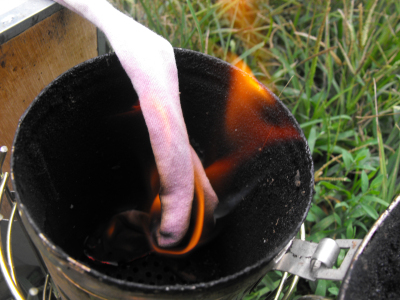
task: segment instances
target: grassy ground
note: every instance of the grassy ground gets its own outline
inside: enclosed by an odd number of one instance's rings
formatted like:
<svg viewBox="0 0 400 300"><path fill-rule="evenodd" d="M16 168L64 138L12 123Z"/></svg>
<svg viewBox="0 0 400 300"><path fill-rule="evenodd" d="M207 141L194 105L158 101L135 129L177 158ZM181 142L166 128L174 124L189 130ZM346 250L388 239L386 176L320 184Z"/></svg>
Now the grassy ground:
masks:
<svg viewBox="0 0 400 300"><path fill-rule="evenodd" d="M343 238L363 238L376 219L400 191L399 167L400 161L400 75L400 0L345 0L341 1L251 0L115 0L117 6L130 14L139 21L165 37L176 47L187 48L207 53L235 64L244 61L259 80L276 93L292 112L300 124L308 140L315 164L315 194L313 204L305 224L308 240L319 241L322 237ZM338 294L340 283L321 280L315 283L302 281L296 294L310 293L334 298ZM272 272L263 279L257 290L246 299L263 299L279 284L280 272ZM342 252L338 262L344 258Z"/></svg>

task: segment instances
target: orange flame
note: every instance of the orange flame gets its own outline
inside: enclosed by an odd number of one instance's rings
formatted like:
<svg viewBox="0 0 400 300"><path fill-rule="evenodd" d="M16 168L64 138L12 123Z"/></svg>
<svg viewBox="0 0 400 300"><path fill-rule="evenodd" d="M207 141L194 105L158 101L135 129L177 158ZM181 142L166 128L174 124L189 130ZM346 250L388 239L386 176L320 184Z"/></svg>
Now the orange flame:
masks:
<svg viewBox="0 0 400 300"><path fill-rule="evenodd" d="M240 69L232 69L225 118L225 127L227 136L235 147L227 157L222 158L206 168L206 174L212 186L217 193L229 186L230 174L254 155L257 151L261 151L266 147L275 143L279 143L283 141L301 139L299 131L292 124L286 111L273 94L256 80L250 69L243 61L239 61L237 65ZM194 227L187 245L180 249L167 249L158 247L150 237L152 249L160 254L179 255L187 253L197 246L201 240L208 237L202 237L205 215L204 193L199 179L195 175L195 205L197 209L195 216ZM151 207L151 218L161 214L161 202L158 194Z"/></svg>
<svg viewBox="0 0 400 300"><path fill-rule="evenodd" d="M203 230L205 214L205 207L204 192L200 184L200 180L195 173L195 202L196 210L194 228L188 243L184 248L180 249L171 249L161 248L154 242L149 233L148 234L152 248L155 251L162 254L176 255L180 255L185 254L194 249L199 242L201 238ZM152 219L156 215L161 215L161 203L160 198L158 194L153 202L151 209L150 216Z"/></svg>
<svg viewBox="0 0 400 300"><path fill-rule="evenodd" d="M301 139L300 133L292 121L287 110L270 91L257 81L250 69L243 61L239 61L231 71L228 98L226 103L225 120L224 124L226 137L230 140L230 152L206 168L205 172L213 188L217 195L225 193L232 186L231 182L237 169L250 159L257 153L262 151L266 147L289 140ZM146 212L150 209L150 216L141 225L153 251L161 254L174 255L182 255L188 253L198 245L208 239L211 232L215 231L207 226L210 215L213 219L212 212L206 207L204 191L199 176L195 173L195 194L193 203L192 224L187 235L188 242L185 246L166 249L158 246L151 236L149 220L160 219L161 211L161 204L159 194L155 197L152 203L147 203ZM150 175L152 195L156 195L159 189L159 177L155 166ZM119 234L115 222L106 229L107 238L112 241L112 236ZM142 112L138 104L131 107L129 111L118 116L131 116ZM230 54L230 58L237 59L236 54Z"/></svg>
<svg viewBox="0 0 400 300"><path fill-rule="evenodd" d="M116 225L114 221L109 228L107 230L107 237L110 238L111 238L113 234L115 231L115 227Z"/></svg>
<svg viewBox="0 0 400 300"><path fill-rule="evenodd" d="M251 155L249 153L257 150L260 151L266 146L278 142L291 139L301 139L300 134L297 129L291 122L287 112L279 102L276 96L256 80L251 71L242 61L239 66L244 73L236 69L231 72L231 81L228 102L226 112L226 130L228 135L235 144L238 149L241 148L242 153L241 157Z"/></svg>

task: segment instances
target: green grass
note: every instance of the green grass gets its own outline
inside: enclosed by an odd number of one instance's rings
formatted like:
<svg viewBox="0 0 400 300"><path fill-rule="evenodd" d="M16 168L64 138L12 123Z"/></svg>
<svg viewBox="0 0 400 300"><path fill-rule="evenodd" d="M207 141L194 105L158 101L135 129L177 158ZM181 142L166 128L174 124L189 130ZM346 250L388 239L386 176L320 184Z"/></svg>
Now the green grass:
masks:
<svg viewBox="0 0 400 300"><path fill-rule="evenodd" d="M292 112L300 124L308 140L315 164L315 194L313 204L305 222L308 240L317 241L324 237L341 238L363 238L378 217L400 191L399 167L400 161L400 36L400 4L399 0L333 1L260 0L256 1L231 0L227 1L195 0L116 0L117 5L139 21L166 38L175 46L204 52L234 63L240 59L246 62L258 79L277 94ZM317 282L302 283L302 292L335 298L341 283L321 280ZM263 299L279 285L280 272L272 272L263 279L254 293L246 299ZM342 252L339 261L344 258Z"/></svg>

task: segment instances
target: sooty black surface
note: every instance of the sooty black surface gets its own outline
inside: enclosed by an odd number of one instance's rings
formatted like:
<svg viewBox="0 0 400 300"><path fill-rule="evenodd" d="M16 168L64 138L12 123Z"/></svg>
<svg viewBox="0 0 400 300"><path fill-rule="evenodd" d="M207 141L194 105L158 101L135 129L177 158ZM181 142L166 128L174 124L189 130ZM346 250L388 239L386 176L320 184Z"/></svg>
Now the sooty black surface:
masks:
<svg viewBox="0 0 400 300"><path fill-rule="evenodd" d="M400 206L398 205L391 212L369 242L366 248L355 263L351 273L347 274L348 280L342 288L341 292L344 299L348 300L361 299L400 299Z"/></svg>

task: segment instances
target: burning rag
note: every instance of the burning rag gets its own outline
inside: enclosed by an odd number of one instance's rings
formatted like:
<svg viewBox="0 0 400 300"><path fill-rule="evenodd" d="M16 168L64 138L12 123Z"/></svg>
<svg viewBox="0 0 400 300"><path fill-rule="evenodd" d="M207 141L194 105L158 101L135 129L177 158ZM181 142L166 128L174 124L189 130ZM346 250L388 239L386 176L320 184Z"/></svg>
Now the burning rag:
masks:
<svg viewBox="0 0 400 300"><path fill-rule="evenodd" d="M161 220L154 234L159 247L172 247L177 245L183 238L188 230L191 216L192 204L194 195L195 177L204 194L204 224L212 226L214 222L213 213L218 203L218 199L206 175L202 165L197 155L190 145L180 105L177 69L173 49L170 43L166 40L117 10L105 0L55 0L55 1L87 19L105 33L139 97L140 105L147 125L160 179Z"/></svg>

